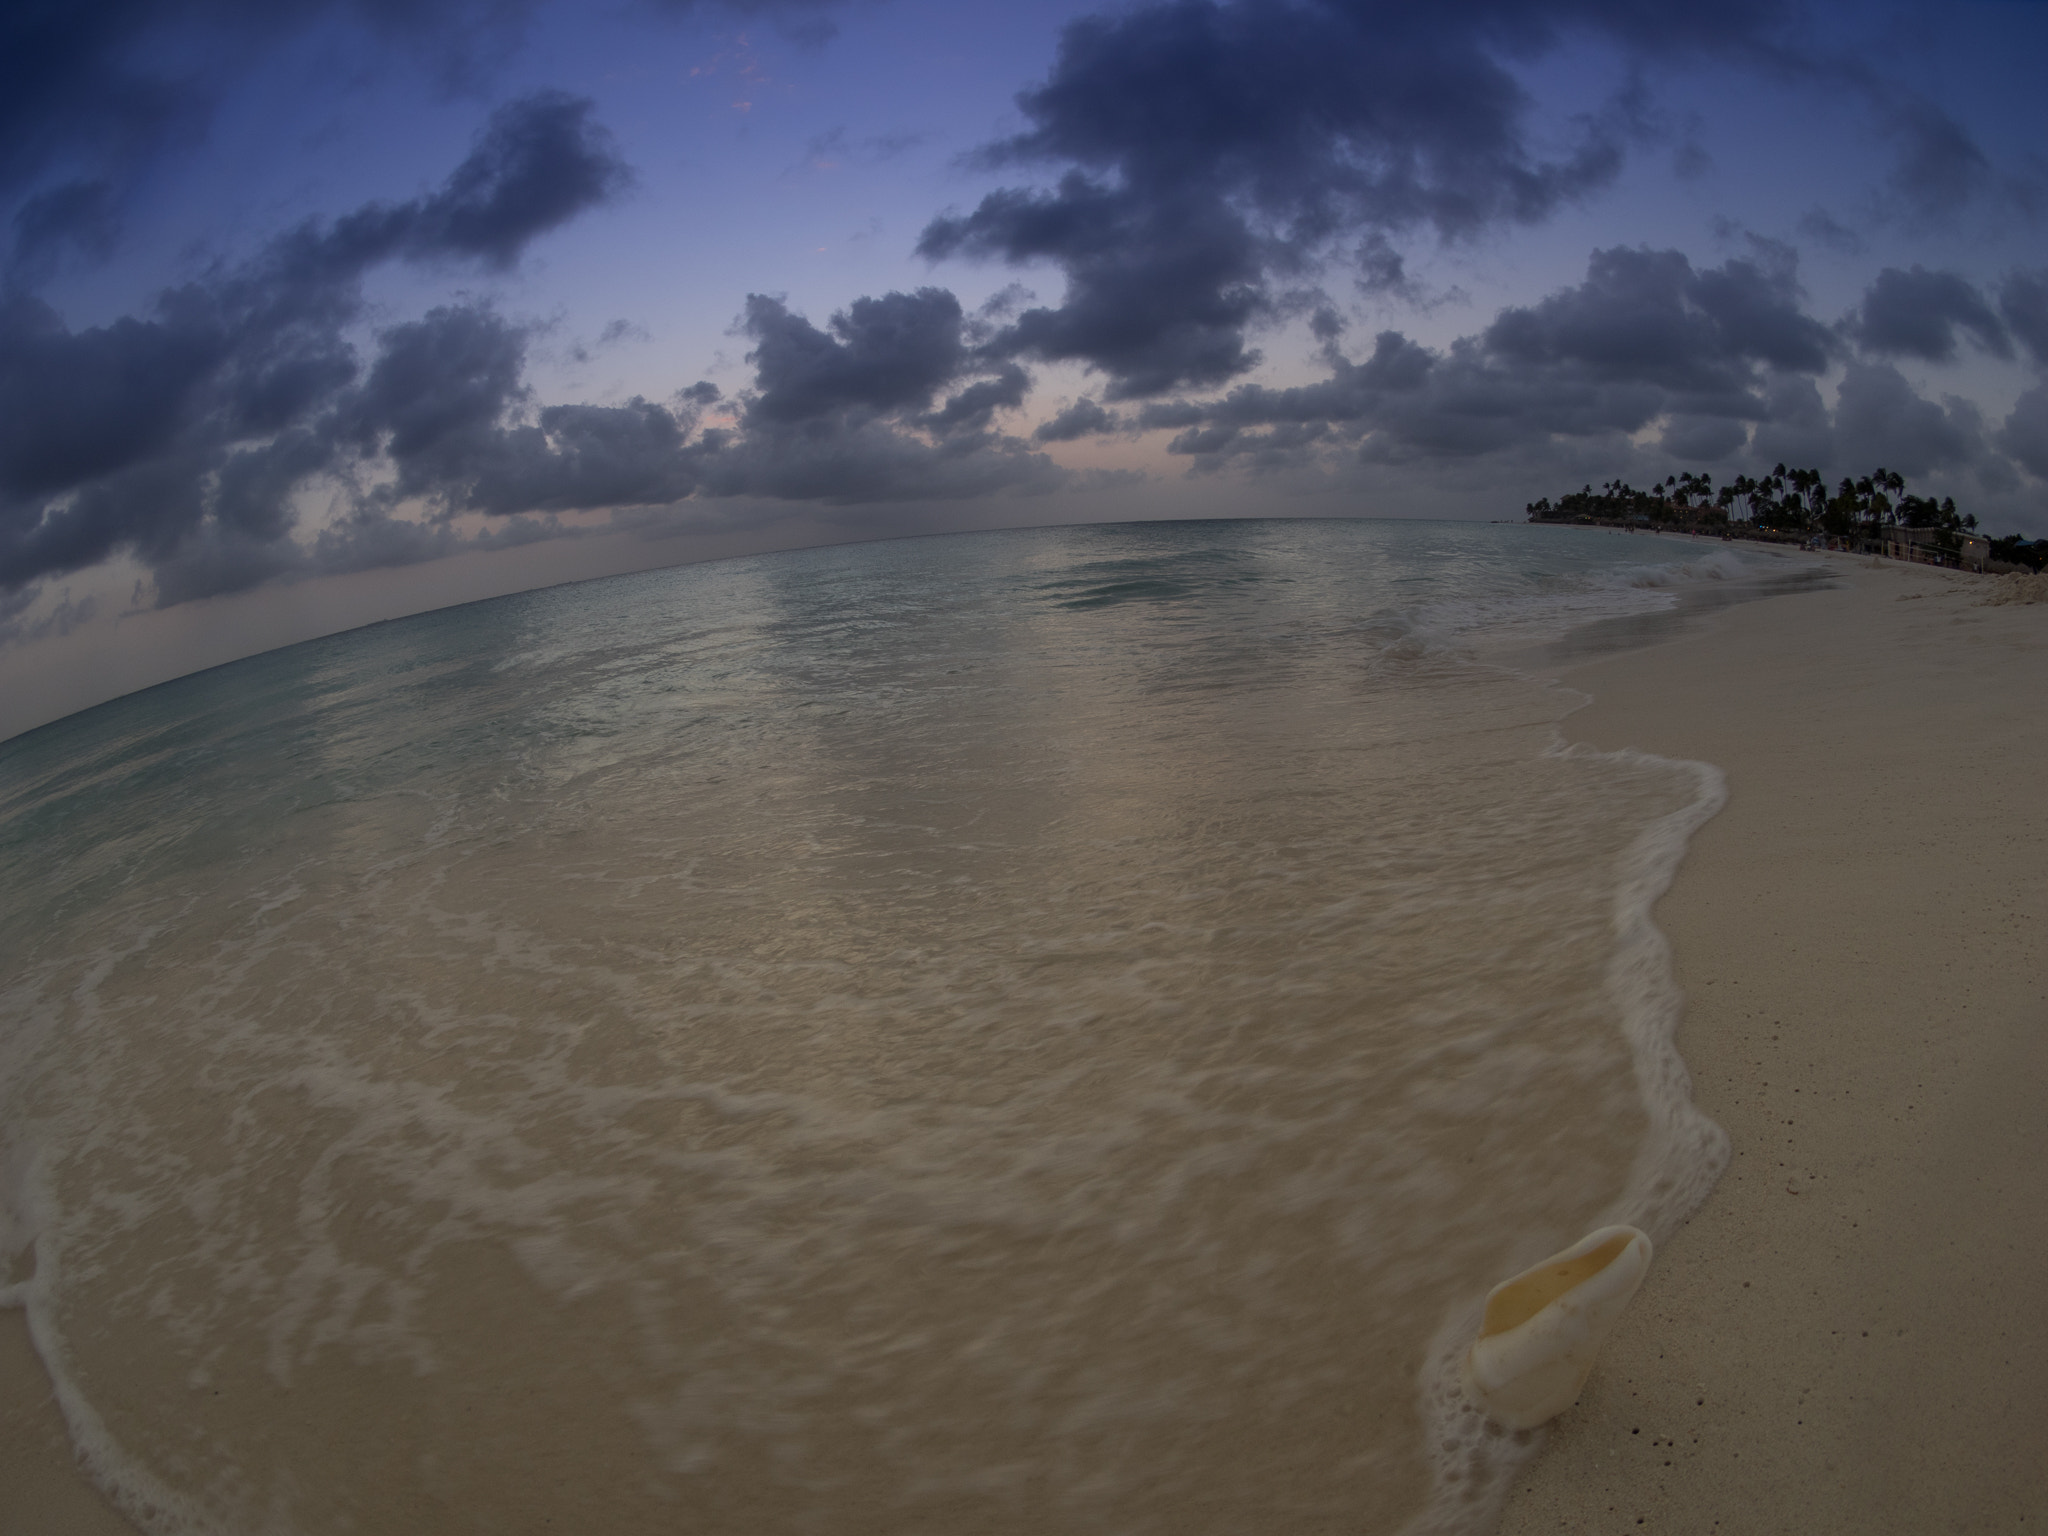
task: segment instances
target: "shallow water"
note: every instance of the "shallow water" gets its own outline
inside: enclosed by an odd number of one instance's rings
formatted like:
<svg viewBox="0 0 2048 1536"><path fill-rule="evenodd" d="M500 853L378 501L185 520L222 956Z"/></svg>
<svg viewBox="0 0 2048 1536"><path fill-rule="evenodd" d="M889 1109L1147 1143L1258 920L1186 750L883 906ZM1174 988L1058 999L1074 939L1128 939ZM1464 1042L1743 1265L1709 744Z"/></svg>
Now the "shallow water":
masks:
<svg viewBox="0 0 2048 1536"><path fill-rule="evenodd" d="M1445 1355L1488 1284L1608 1219L1666 1227L1712 1183L1719 1137L1691 1112L1667 1037L1676 1007L1647 906L1719 790L1711 769L1556 748L1570 695L1469 657L1477 642L1662 611L1733 558L1666 541L1506 527L1321 522L1140 525L965 536L738 561L525 594L293 647L119 701L0 746L0 846L11 953L0 998L1 1298L27 1307L94 1475L148 1528L168 1531L1269 1532L1480 1528L1525 1441L1493 1442L1445 1396Z"/></svg>

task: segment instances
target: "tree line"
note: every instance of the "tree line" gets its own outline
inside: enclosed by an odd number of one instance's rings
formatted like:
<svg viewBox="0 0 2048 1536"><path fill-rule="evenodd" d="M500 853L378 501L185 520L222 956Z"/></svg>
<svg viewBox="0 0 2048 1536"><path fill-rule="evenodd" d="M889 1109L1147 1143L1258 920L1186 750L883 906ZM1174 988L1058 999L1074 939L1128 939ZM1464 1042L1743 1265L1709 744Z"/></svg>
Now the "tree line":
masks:
<svg viewBox="0 0 2048 1536"><path fill-rule="evenodd" d="M1531 522L1584 522L1705 533L1726 533L1737 519L1747 522L1749 535L1801 542L1815 537L1881 543L1888 528L1933 530L1935 547L1951 555L1961 548L1962 535L1979 527L1976 516L1958 512L1953 499L1911 494L1902 475L1881 467L1860 478L1843 477L1832 489L1818 470L1779 465L1763 476L1738 475L1717 489L1708 473L1682 472L1641 490L1619 479L1561 496L1554 504L1548 497L1525 505ZM2048 558L2048 548L2015 535L1989 541L1993 558L2039 570Z"/></svg>

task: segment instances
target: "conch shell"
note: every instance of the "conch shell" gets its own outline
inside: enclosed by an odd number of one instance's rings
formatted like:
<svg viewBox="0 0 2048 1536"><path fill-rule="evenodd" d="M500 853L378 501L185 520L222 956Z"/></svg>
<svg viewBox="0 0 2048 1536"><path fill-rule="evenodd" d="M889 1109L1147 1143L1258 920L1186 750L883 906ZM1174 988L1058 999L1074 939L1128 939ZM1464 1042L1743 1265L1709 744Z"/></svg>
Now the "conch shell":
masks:
<svg viewBox="0 0 2048 1536"><path fill-rule="evenodd" d="M1538 1265L1494 1287L1488 1296L1481 1332L1465 1356L1463 1378L1466 1395L1490 1417L1511 1430L1531 1429L1564 1412L1577 1401L1598 1353L1647 1273L1653 1251L1649 1236L1631 1226L1603 1227Z"/></svg>

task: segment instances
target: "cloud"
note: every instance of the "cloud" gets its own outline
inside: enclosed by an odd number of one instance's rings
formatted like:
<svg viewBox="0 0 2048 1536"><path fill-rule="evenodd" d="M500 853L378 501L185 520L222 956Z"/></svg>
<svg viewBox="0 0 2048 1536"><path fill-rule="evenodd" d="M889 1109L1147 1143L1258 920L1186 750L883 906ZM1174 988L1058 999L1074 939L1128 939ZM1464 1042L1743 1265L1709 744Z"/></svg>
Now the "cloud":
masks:
<svg viewBox="0 0 2048 1536"><path fill-rule="evenodd" d="M2039 479L2048 480L2048 387L2037 386L2025 392L2019 397L1997 436L1997 445Z"/></svg>
<svg viewBox="0 0 2048 1536"><path fill-rule="evenodd" d="M696 485L696 468L684 445L694 421L636 396L621 406L566 404L542 409L535 424L518 427L504 436L503 449L480 466L465 505L494 514L533 511L556 512L670 503L687 497Z"/></svg>
<svg viewBox="0 0 2048 1536"><path fill-rule="evenodd" d="M807 142L800 157L784 174L789 175L808 172L831 172L849 164L873 165L886 163L929 141L932 135L926 131L905 131L852 138L844 126L837 126L812 136Z"/></svg>
<svg viewBox="0 0 2048 1536"><path fill-rule="evenodd" d="M1900 147L1899 159L1888 179L1888 186L1915 219L1927 223L1952 216L1990 183L1991 166L1987 156L1958 121L1934 103L1875 85L1879 122Z"/></svg>
<svg viewBox="0 0 2048 1536"><path fill-rule="evenodd" d="M1125 429L1127 422L1108 411L1092 398L1083 397L1038 426L1033 433L1034 440L1041 442L1071 441L1087 436L1115 433Z"/></svg>
<svg viewBox="0 0 2048 1536"><path fill-rule="evenodd" d="M1797 226L1799 233L1811 242L1842 254L1860 255L1866 247L1866 240L1857 230L1839 220L1826 209L1817 205L1801 216Z"/></svg>
<svg viewBox="0 0 2048 1536"><path fill-rule="evenodd" d="M17 203L17 242L24 212L31 225L56 230L46 198L79 198L90 188L105 210L118 210L158 162L203 141L222 96L281 46L323 25L367 53L343 64L381 73L394 57L413 59L443 90L474 93L484 88L518 46L537 0L134 0L95 0L87 5L27 0L0 7L0 209ZM501 259L507 247L495 234L500 218L529 225L545 209L517 206L526 193L516 185L498 184L450 206L446 237L469 254ZM673 15L709 10L767 19L793 38L820 41L831 33L830 13L842 0L645 0L649 12ZM87 251L104 249L113 234L112 220L98 217L91 228L72 226Z"/></svg>
<svg viewBox="0 0 2048 1536"><path fill-rule="evenodd" d="M771 296L749 295L743 327L756 344L747 359L756 365L756 392L747 408L749 420L766 423L795 423L845 415L929 407L935 392L958 376L967 360L961 305L949 291L928 287L911 294L895 293L858 299L821 330Z"/></svg>
<svg viewBox="0 0 2048 1536"><path fill-rule="evenodd" d="M631 174L612 149L609 135L591 120L593 102L557 91L540 91L507 104L494 113L479 144L435 195L393 211L404 224L406 253L416 258L435 255L473 258L500 269L513 265L534 238L617 196L629 183Z"/></svg>
<svg viewBox="0 0 2048 1536"><path fill-rule="evenodd" d="M432 495L466 506L468 494L450 495L450 487L469 485L501 451L501 423L512 407L528 398L524 382L525 332L479 305L437 307L418 321L396 326L381 335L382 351L362 385L350 393L337 410L338 429L363 454L386 456L397 469L397 480L386 489L385 500Z"/></svg>
<svg viewBox="0 0 2048 1536"><path fill-rule="evenodd" d="M98 599L91 595L74 600L67 589L59 595L57 602L41 615L32 618L28 615L41 596L40 590L30 589L11 594L0 594L0 646L65 635L94 617L99 607Z"/></svg>
<svg viewBox="0 0 2048 1536"><path fill-rule="evenodd" d="M631 172L616 155L608 133L592 121L593 102L546 89L502 105L492 115L475 148L433 195L394 205L370 204L337 221L330 231L304 234L294 257L310 268L356 269L397 257L416 261L473 260L495 269L509 269L536 237L617 196L631 183Z"/></svg>
<svg viewBox="0 0 2048 1536"><path fill-rule="evenodd" d="M1066 472L1021 441L988 430L994 413L1020 405L1030 384L1024 370L969 344L970 323L953 293L931 287L857 300L819 328L771 296L749 295L741 325L756 344L747 357L756 369L753 387L741 395L739 432L705 432L693 450L703 495L817 500L838 504L978 496L1006 490L1043 491L1066 482Z"/></svg>
<svg viewBox="0 0 2048 1536"><path fill-rule="evenodd" d="M1053 194L999 192L964 219L935 221L920 238L919 252L934 258L960 253L1018 262L1046 256L1061 261L1069 280L1066 301L1057 308L1036 307L1023 312L989 344L993 350L1048 360L1078 359L1109 373L1112 400L1157 393L1173 387L1217 385L1253 367L1259 356L1244 345L1244 328L1268 306L1255 241L1241 217L1204 194L1136 200L1071 173Z"/></svg>
<svg viewBox="0 0 2048 1536"><path fill-rule="evenodd" d="M525 376L530 328L469 300L382 330L365 368L336 329L359 311L353 288L330 293L308 278L334 250L361 244L314 230L212 287L164 297L160 317L73 335L31 299L7 312L20 336L47 341L72 388L57 399L58 421L98 420L97 436L37 439L34 418L10 422L0 455L13 494L0 515L0 593L128 551L151 570L160 606L273 580L410 563L465 548L572 531L528 516L668 506L693 496L813 500L842 506L1052 490L1072 477L1026 443L990 429L995 414L1022 404L1030 379L1017 364L981 356L966 344L963 310L951 292L930 288L857 301L819 328L775 298L751 297L742 324L755 343L753 385L735 401L740 428L700 430L701 411L721 401L716 386L698 382L667 403L536 405ZM343 513L308 539L298 537L297 497L324 475ZM480 512L498 525L479 536L458 534L452 519Z"/></svg>
<svg viewBox="0 0 2048 1536"><path fill-rule="evenodd" d="M1759 465L1785 464L1837 468L1833 422L1830 411L1814 379L1801 376L1781 376L1768 381L1764 389L1765 407L1763 418L1756 424L1751 441L1751 453Z"/></svg>
<svg viewBox="0 0 2048 1536"><path fill-rule="evenodd" d="M195 306L169 306L159 321L124 319L74 334L42 300L19 294L0 301L0 495L11 499L41 495L123 468L170 445L195 408L192 396L218 371L232 344L209 314L191 312Z"/></svg>
<svg viewBox="0 0 2048 1536"><path fill-rule="evenodd" d="M1957 353L1957 329L1965 331L1985 350L2001 358L2013 357L2013 347L2004 325L1980 292L1962 276L1945 272L1931 272L1916 264L1908 272L1886 267L1879 273L1849 324L1849 332L1864 351L1882 355L1915 357L1930 361L1951 361Z"/></svg>
<svg viewBox="0 0 2048 1536"><path fill-rule="evenodd" d="M2005 322L2038 367L2048 368L2048 267L2030 271L2016 271L2008 275L2000 287L2000 312Z"/></svg>
<svg viewBox="0 0 2048 1536"><path fill-rule="evenodd" d="M1166 448L1202 475L1230 468L1330 483L1364 483L1384 467L1426 468L1434 478L1482 476L1662 474L1677 464L1758 467L1781 461L1818 466L1826 473L1865 472L1879 463L1911 476L1936 476L2010 504L2018 476L1999 448L2023 463L2048 465L2048 391L2028 394L1993 442L1971 401L1923 398L1890 364L1843 360L1833 332L1804 311L1792 252L1769 242L1753 242L1753 255L1698 269L1680 252L1622 248L1594 252L1585 279L1528 305L1507 307L1476 332L1431 349L1392 329L1379 332L1363 360L1346 357L1331 326L1316 328L1329 376L1287 388L1241 383L1218 397L1152 401L1134 413L1139 430L1173 432ZM1819 386L1840 364L1844 370L1831 408Z"/></svg>
<svg viewBox="0 0 2048 1536"><path fill-rule="evenodd" d="M1024 370L1014 364L1003 364L994 377L970 385L947 400L942 409L920 418L919 424L941 435L963 432L983 432L989 429L996 412L1016 409L1021 406L1030 387L1030 378Z"/></svg>
<svg viewBox="0 0 2048 1536"><path fill-rule="evenodd" d="M1972 466L1987 456L1980 416L1972 403L1952 396L1939 403L1922 398L1896 369L1886 364L1851 364L1840 385L1835 415L1836 459L1855 465L1883 465L1909 477Z"/></svg>
<svg viewBox="0 0 2048 1536"><path fill-rule="evenodd" d="M1345 236L1362 235L1358 276L1371 290L1398 292L1405 277L1385 235L1418 228L1450 241L1503 225L1536 223L1616 178L1631 125L1625 110L1580 119L1572 142L1549 154L1532 146L1529 99L1508 66L1556 49L1568 32L1600 34L1640 57L1757 52L1782 22L1782 8L1761 2L1675 7L1609 3L1520 5L1481 0L1421 7L1392 1L1178 0L1070 23L1048 79L1018 98L1029 128L983 152L990 166L1058 169L1052 187L1002 187L969 211L932 220L917 247L930 260L956 257L1057 265L1067 281L1061 304L1024 311L989 344L1010 356L1079 361L1106 374L1112 401L1222 385L1257 364L1247 331L1276 314L1275 278L1330 260Z"/></svg>
<svg viewBox="0 0 2048 1536"><path fill-rule="evenodd" d="M382 334L382 353L361 386L336 411L341 430L365 461L390 464L396 475L357 503L360 514L345 535L352 549L392 547L389 509L409 499L430 502L443 513L553 513L672 502L690 494L697 480L692 456L684 446L695 419L637 397L619 406L571 404L542 407L531 421L517 419L532 397L524 379L527 330L478 305L445 306Z"/></svg>
<svg viewBox="0 0 2048 1536"><path fill-rule="evenodd" d="M1748 423L1721 417L1677 414L1670 418L1660 435L1659 446L1675 460L1698 463L1720 461L1745 448L1751 436Z"/></svg>
<svg viewBox="0 0 2048 1536"><path fill-rule="evenodd" d="M404 5L362 0L100 0L86 5L27 3L0 7L0 198L19 193L55 171L60 185L107 185L116 200L143 168L167 151L200 140L226 84L245 73L262 53L329 17L344 17L378 43L426 59L445 80L473 79L482 62L502 51L528 10L522 0L422 0Z"/></svg>
<svg viewBox="0 0 2048 1536"><path fill-rule="evenodd" d="M363 315L362 278L375 264L396 259L506 266L540 235L620 191L626 176L585 101L545 91L507 103L490 116L472 152L435 193L400 204L372 204L328 225L306 223L277 238L250 261L160 293L148 313L73 331L42 301L18 289L0 299L0 591L96 563L125 548L164 574L165 599L262 580L292 562L276 546L297 520L292 498L306 481L376 442L388 448L402 486L443 484L521 392L524 337L471 306L446 309L389 332L366 380L349 333Z"/></svg>
<svg viewBox="0 0 2048 1536"><path fill-rule="evenodd" d="M1666 390L1721 403L1744 403L1757 362L1788 371L1815 373L1826 367L1830 349L1826 330L1800 311L1795 271L1781 252L1771 261L1732 259L1718 268L1698 270L1678 251L1616 248L1593 253L1586 282L1527 307L1506 309L1486 332L1487 350L1498 358L1527 365L1564 366L1588 377L1655 384Z"/></svg>
<svg viewBox="0 0 2048 1536"><path fill-rule="evenodd" d="M1323 382L1284 389L1242 384L1217 401L1149 404L1139 415L1140 426L1182 429L1169 450L1214 462L1250 454L1272 463L1276 454L1348 444L1382 463L1459 458L1534 448L1557 438L1617 441L1666 418L1670 451L1695 459L1713 458L1746 440L1747 424L1769 415L1768 382L1779 376L1820 373L1830 365L1830 334L1799 308L1800 293L1789 253L1768 246L1757 256L1699 270L1680 252L1619 248L1593 253L1585 281L1530 305L1505 308L1482 331L1435 352L1390 329L1379 333L1367 360L1351 363L1325 338L1332 375Z"/></svg>

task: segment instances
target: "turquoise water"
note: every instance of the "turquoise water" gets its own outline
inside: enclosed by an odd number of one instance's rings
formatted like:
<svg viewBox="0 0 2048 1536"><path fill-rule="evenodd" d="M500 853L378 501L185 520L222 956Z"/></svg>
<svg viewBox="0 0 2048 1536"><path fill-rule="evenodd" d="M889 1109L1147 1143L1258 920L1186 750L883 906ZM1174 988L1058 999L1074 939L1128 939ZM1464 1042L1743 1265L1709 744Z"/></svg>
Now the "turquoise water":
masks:
<svg viewBox="0 0 2048 1536"><path fill-rule="evenodd" d="M1321 521L1154 524L966 535L733 561L536 592L370 627L169 683L0 744L0 919L9 938L0 1004L0 1300L26 1307L93 1475L146 1528L169 1531L519 1530L916 1532L1480 1529L1526 1440L1491 1439L1445 1392L1444 1361L1488 1284L1605 1219L1669 1226L1718 1171L1719 1135L1691 1113L1668 1037L1675 1004L1647 906L1719 790L1711 769L1560 747L1569 695L1483 658L1745 573L1725 550L1567 529Z"/></svg>

